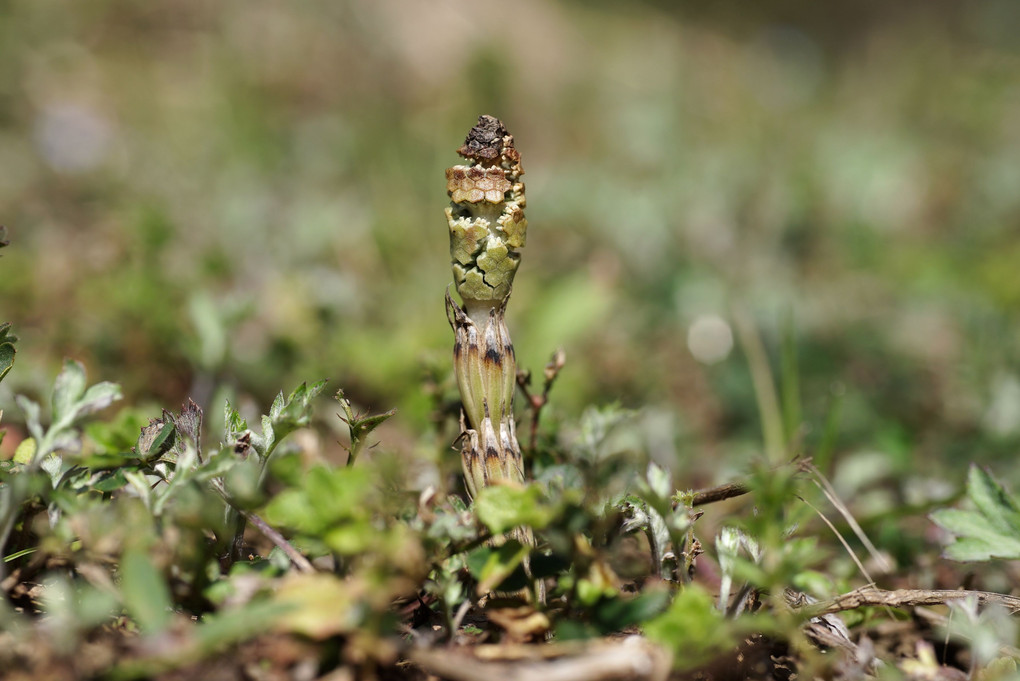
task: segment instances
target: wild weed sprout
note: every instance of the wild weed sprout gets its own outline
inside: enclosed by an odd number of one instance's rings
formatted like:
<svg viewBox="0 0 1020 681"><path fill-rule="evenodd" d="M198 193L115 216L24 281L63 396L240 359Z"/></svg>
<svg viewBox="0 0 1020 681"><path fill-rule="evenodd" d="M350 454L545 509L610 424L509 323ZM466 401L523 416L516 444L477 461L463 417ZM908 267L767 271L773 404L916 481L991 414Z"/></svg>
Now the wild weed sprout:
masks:
<svg viewBox="0 0 1020 681"><path fill-rule="evenodd" d="M525 245L527 222L523 210L526 204L520 156L508 131L497 118L482 115L458 152L470 165L455 165L446 171L451 206L446 210L450 233L450 248L455 287L463 302L462 308L447 294L448 319L455 332L454 366L463 406L462 437L462 459L468 490L475 497L480 489L496 481L524 482L524 472L520 447L516 435L513 407L517 371L513 345L505 321L505 312L520 259L517 249Z"/></svg>

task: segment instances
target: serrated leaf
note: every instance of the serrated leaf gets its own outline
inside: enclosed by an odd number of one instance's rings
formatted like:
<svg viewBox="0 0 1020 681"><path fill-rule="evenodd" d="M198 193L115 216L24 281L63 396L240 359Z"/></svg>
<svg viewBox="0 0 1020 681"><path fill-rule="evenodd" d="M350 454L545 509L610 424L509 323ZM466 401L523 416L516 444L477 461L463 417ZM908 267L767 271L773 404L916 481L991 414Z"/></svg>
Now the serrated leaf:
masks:
<svg viewBox="0 0 1020 681"><path fill-rule="evenodd" d="M369 433L388 419L397 413L395 408L386 412L379 414L367 416L356 420L356 427L360 436L363 437Z"/></svg>
<svg viewBox="0 0 1020 681"><path fill-rule="evenodd" d="M307 388L305 400L308 401L318 396L324 389L328 382L328 379L322 379L312 384Z"/></svg>
<svg viewBox="0 0 1020 681"><path fill-rule="evenodd" d="M227 434L238 434L247 429L247 421L241 417L238 411L232 407L229 400L226 400L224 410L224 429Z"/></svg>
<svg viewBox="0 0 1020 681"><path fill-rule="evenodd" d="M262 435L266 452L271 447L276 440L272 419L268 415L263 415L261 420L262 430Z"/></svg>
<svg viewBox="0 0 1020 681"><path fill-rule="evenodd" d="M994 547L983 540L971 538L959 538L954 543L945 548L943 555L949 559L963 562L982 561L987 561L993 558Z"/></svg>
<svg viewBox="0 0 1020 681"><path fill-rule="evenodd" d="M325 381L320 381L310 387L304 382L290 394L286 400L282 400L282 393L275 399L269 416L280 438L301 427L307 426L311 419L311 401L323 388Z"/></svg>
<svg viewBox="0 0 1020 681"><path fill-rule="evenodd" d="M269 415L271 419L275 420L279 418L282 412L285 402L282 391L279 391L271 406Z"/></svg>
<svg viewBox="0 0 1020 681"><path fill-rule="evenodd" d="M981 512L956 509L942 509L931 514L932 521L961 539L971 540L969 544L963 548L963 552L970 554L988 553L987 557L970 558L966 560L985 560L991 556L1010 559L1020 558L1020 538L999 532ZM987 551L977 550L978 544L987 546ZM947 549L946 554L949 558L951 552Z"/></svg>
<svg viewBox="0 0 1020 681"><path fill-rule="evenodd" d="M979 466L972 464L968 474L968 496L979 510L997 530L1008 535L1020 538L1020 509L1017 504L991 476L987 471Z"/></svg>
<svg viewBox="0 0 1020 681"><path fill-rule="evenodd" d="M188 398L182 407L180 414L174 417L174 423L178 432L198 446L201 440L203 413L201 409L192 399Z"/></svg>
<svg viewBox="0 0 1020 681"><path fill-rule="evenodd" d="M74 406L84 394L86 385L86 376L84 366L79 362L68 359L64 364L62 371L58 375L55 382L51 402L52 413L54 422L73 419Z"/></svg>
<svg viewBox="0 0 1020 681"><path fill-rule="evenodd" d="M75 406L75 418L79 418L99 411L107 407L114 402L122 398L120 386L110 382L100 382L88 388Z"/></svg>
<svg viewBox="0 0 1020 681"><path fill-rule="evenodd" d="M650 462L648 466L646 477L649 488L657 495L664 498L669 498L673 492L670 474L666 469L654 462Z"/></svg>
<svg viewBox="0 0 1020 681"><path fill-rule="evenodd" d="M973 464L968 473L967 494L978 510L944 509L936 511L930 515L931 520L957 537L957 542L945 549L945 556L951 559L968 561L987 560L991 558L1020 559L1020 506L988 472Z"/></svg>
<svg viewBox="0 0 1020 681"><path fill-rule="evenodd" d="M348 426L350 441L348 461L348 466L353 465L365 444L365 438L377 427L396 413L395 409L380 414L363 416L355 412L351 403L345 396L341 388L334 396L339 403L344 413L341 418Z"/></svg>

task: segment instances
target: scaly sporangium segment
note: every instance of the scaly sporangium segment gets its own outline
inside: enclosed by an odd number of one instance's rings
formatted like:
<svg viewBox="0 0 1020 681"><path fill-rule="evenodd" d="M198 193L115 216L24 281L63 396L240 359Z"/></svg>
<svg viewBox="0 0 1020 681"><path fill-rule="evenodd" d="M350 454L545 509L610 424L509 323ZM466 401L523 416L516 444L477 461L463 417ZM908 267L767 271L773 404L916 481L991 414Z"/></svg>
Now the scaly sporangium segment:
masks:
<svg viewBox="0 0 1020 681"><path fill-rule="evenodd" d="M463 404L462 424L462 459L468 491L474 498L481 488L497 481L524 482L524 470L513 417L513 401L516 377L516 362L512 342L503 317L521 257L517 250L525 245L527 221L524 215L525 199L520 156L506 127L495 117L482 115L458 151L466 163L446 169L447 190L452 202L446 213L449 225L451 261L455 286L464 304L461 308L447 292L447 313L455 334L454 365ZM535 543L531 531L525 528L512 535L527 545Z"/></svg>

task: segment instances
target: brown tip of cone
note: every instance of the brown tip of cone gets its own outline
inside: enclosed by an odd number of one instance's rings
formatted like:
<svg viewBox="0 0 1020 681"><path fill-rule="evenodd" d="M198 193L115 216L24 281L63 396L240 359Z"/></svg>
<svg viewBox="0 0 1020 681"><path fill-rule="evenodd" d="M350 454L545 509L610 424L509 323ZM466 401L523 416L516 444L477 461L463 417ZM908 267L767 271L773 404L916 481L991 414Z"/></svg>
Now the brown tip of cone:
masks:
<svg viewBox="0 0 1020 681"><path fill-rule="evenodd" d="M462 157L484 165L491 165L498 161L504 150L505 138L509 137L509 133L505 125L498 119L492 116L483 114L479 117L478 122L469 132L464 143L457 151ZM512 150L513 146L512 138L507 146Z"/></svg>

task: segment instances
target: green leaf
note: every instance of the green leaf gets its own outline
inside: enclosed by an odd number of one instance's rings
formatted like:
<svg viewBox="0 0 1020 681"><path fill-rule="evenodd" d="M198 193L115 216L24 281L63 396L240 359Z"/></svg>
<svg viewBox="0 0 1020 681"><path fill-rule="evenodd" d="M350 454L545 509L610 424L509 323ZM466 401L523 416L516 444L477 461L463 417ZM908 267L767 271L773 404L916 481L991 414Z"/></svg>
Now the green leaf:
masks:
<svg viewBox="0 0 1020 681"><path fill-rule="evenodd" d="M342 389L333 396L339 403L344 413L341 418L348 426L350 441L348 466L353 465L365 444L365 438L376 428L396 413L395 409L377 415L365 415L356 413L350 401L346 398Z"/></svg>
<svg viewBox="0 0 1020 681"><path fill-rule="evenodd" d="M130 407L119 410L115 417L109 421L95 421L88 424L84 427L84 431L88 438L97 445L95 453L109 454L122 454L128 452L136 445L139 433L149 420L142 410Z"/></svg>
<svg viewBox="0 0 1020 681"><path fill-rule="evenodd" d="M75 404L79 401L85 391L86 383L85 367L79 362L69 359L64 362L64 367L56 379L51 401L52 415L54 421L73 420Z"/></svg>
<svg viewBox="0 0 1020 681"><path fill-rule="evenodd" d="M88 388L75 407L75 418L77 418L100 411L123 397L119 385L108 382L100 382Z"/></svg>
<svg viewBox="0 0 1020 681"><path fill-rule="evenodd" d="M284 490L270 501L266 509L266 519L273 524L292 528L303 533L318 534L341 522L365 514L365 508L363 502L372 487L368 472L360 468L331 469L324 466L316 466L309 470L302 481L302 487Z"/></svg>
<svg viewBox="0 0 1020 681"><path fill-rule="evenodd" d="M3 557L3 563L12 562L26 555L29 555L39 550L39 547L29 547L13 553Z"/></svg>
<svg viewBox="0 0 1020 681"><path fill-rule="evenodd" d="M521 567L523 560L528 554L529 548L514 540L509 540L497 548L483 547L473 552L468 557L468 564L469 568L478 581L477 591L481 595L488 593L500 586ZM522 588L522 585L505 585L503 589Z"/></svg>
<svg viewBox="0 0 1020 681"><path fill-rule="evenodd" d="M194 479L201 481L207 481L225 474L240 462L230 450L221 450L212 453L206 461L194 471Z"/></svg>
<svg viewBox="0 0 1020 681"><path fill-rule="evenodd" d="M947 557L951 553L958 556L964 554L972 556L961 560L987 560L994 556L1005 558L1020 557L1020 542L1017 538L1004 535L995 530L980 512L955 509L942 509L931 514L931 519L939 526L957 536L959 542L966 540L965 547L951 552L947 551Z"/></svg>
<svg viewBox="0 0 1020 681"><path fill-rule="evenodd" d="M14 363L16 353L16 349L13 343L13 339L7 335L7 331L10 326L10 323L0 325L0 381L4 378L11 369Z"/></svg>
<svg viewBox="0 0 1020 681"><path fill-rule="evenodd" d="M681 668L691 668L701 665L732 646L734 642L732 634L722 614L714 607L712 597L698 584L689 584L675 599L667 611L645 624L644 631L649 638L660 643L674 651L674 664Z"/></svg>
<svg viewBox="0 0 1020 681"><path fill-rule="evenodd" d="M195 634L200 649L206 653L216 651L270 629L275 626L279 618L294 609L288 604L262 601L247 604L239 609L205 616L196 629Z"/></svg>
<svg viewBox="0 0 1020 681"><path fill-rule="evenodd" d="M578 440L574 445L577 454L582 458L594 462L600 461L611 454L611 448L607 447L610 436L617 427L632 417L634 412L623 409L617 404L611 404L600 408L592 407L587 408L582 415L580 425L580 432Z"/></svg>
<svg viewBox="0 0 1020 681"><path fill-rule="evenodd" d="M603 633L615 632L646 621L662 613L670 603L670 590L663 585L659 587L650 587L637 596L633 597L616 596L602 600L595 607L594 617Z"/></svg>
<svg viewBox="0 0 1020 681"><path fill-rule="evenodd" d="M15 451L13 458L15 463L27 465L32 461L37 447L35 438L27 438L21 441Z"/></svg>
<svg viewBox="0 0 1020 681"><path fill-rule="evenodd" d="M368 552L375 542L379 534L379 529L366 521L352 521L348 520L327 532L323 538L326 545L337 554L348 556L356 556Z"/></svg>
<svg viewBox="0 0 1020 681"><path fill-rule="evenodd" d="M285 400L282 391L277 394L277 395L270 409L269 417L273 420L279 419L285 404Z"/></svg>
<svg viewBox="0 0 1020 681"><path fill-rule="evenodd" d="M124 471L124 475L128 483L139 497L146 508L151 511L152 507L152 494L150 486L144 475L138 471Z"/></svg>
<svg viewBox="0 0 1020 681"><path fill-rule="evenodd" d="M101 492L112 492L123 487L127 484L127 479L123 470L115 470L110 474L103 477L93 485L94 489Z"/></svg>
<svg viewBox="0 0 1020 681"><path fill-rule="evenodd" d="M32 436L37 440L42 440L44 433L41 426L41 409L39 404L22 395L15 395L15 402L25 414L26 425Z"/></svg>
<svg viewBox="0 0 1020 681"><path fill-rule="evenodd" d="M144 450L138 449L146 460L155 459L170 449L173 445L176 430L172 423L156 420L142 430L142 435L139 441L139 447L144 446Z"/></svg>
<svg viewBox="0 0 1020 681"><path fill-rule="evenodd" d="M994 526L998 530L1020 539L1020 509L1017 504L984 468L972 464L969 470L968 479L968 496L979 510Z"/></svg>
<svg viewBox="0 0 1020 681"><path fill-rule="evenodd" d="M945 557L961 561L984 561L993 558L1020 559L1020 506L987 472L976 465L972 465L969 472L967 490L968 496L978 510L942 509L930 514L931 521L955 535L958 541L946 548Z"/></svg>
<svg viewBox="0 0 1020 681"><path fill-rule="evenodd" d="M669 499L674 490L671 483L671 477L668 470L654 462L650 462L648 466L646 477L647 483L650 490L663 499Z"/></svg>
<svg viewBox="0 0 1020 681"><path fill-rule="evenodd" d="M158 633L165 630L169 624L172 616L170 595L169 590L161 574L152 563L146 553L137 549L128 549L123 555L121 565L121 585L124 604L143 632L150 634Z"/></svg>
<svg viewBox="0 0 1020 681"><path fill-rule="evenodd" d="M248 428L246 420L241 417L239 411L232 407L229 400L225 401L224 416L224 430L228 435L239 434L243 433Z"/></svg>
<svg viewBox="0 0 1020 681"><path fill-rule="evenodd" d="M945 548L943 555L949 559L963 562L980 561L987 561L992 559L995 552L994 546L983 540L971 538L959 538L954 543Z"/></svg>
<svg viewBox="0 0 1020 681"><path fill-rule="evenodd" d="M598 637L603 634L598 628L591 624L582 621L566 619L558 621L555 625L555 629L556 639L560 641L571 641L584 640Z"/></svg>
<svg viewBox="0 0 1020 681"><path fill-rule="evenodd" d="M475 502L475 513L480 522L495 534L500 534L520 525L530 526L534 529L542 529L556 516L556 510L543 505L540 500L540 489L536 486L520 487L508 485L493 485L480 490Z"/></svg>
<svg viewBox="0 0 1020 681"><path fill-rule="evenodd" d="M324 388L326 381L321 380L309 386L304 382L294 390L287 399L283 400L282 391L277 397L270 410L269 419L277 433L277 440L297 429L309 425L312 414L312 401Z"/></svg>
<svg viewBox="0 0 1020 681"><path fill-rule="evenodd" d="M278 587L273 596L274 602L289 607L289 611L276 618L274 625L279 630L295 632L314 639L322 639L357 630L365 613L358 599L358 591L337 576L322 573L294 575L284 580Z"/></svg>
<svg viewBox="0 0 1020 681"><path fill-rule="evenodd" d="M571 567L571 563L565 556L561 556L554 553L550 554L542 553L538 551L533 551L530 560L530 570L532 575L537 579L557 576L565 572Z"/></svg>
<svg viewBox="0 0 1020 681"><path fill-rule="evenodd" d="M233 504L242 508L250 509L262 502L263 496L260 492L259 486L260 466L258 461L252 456L245 460L235 462L225 473L223 479L225 488Z"/></svg>

